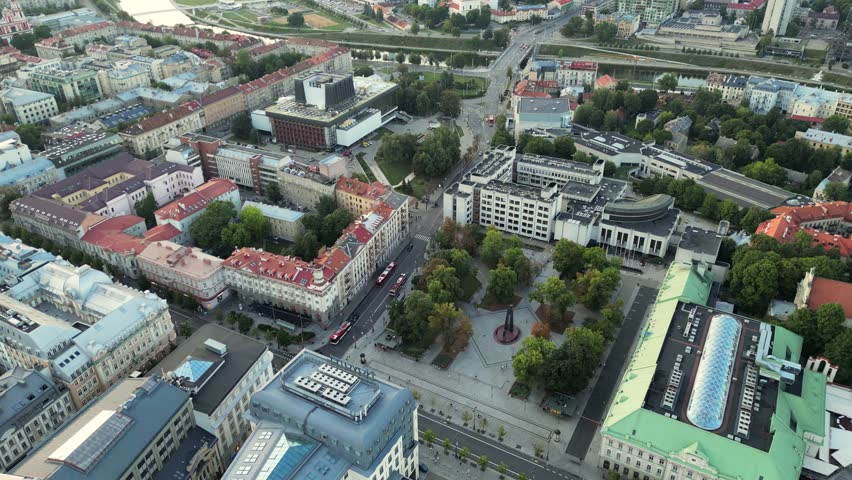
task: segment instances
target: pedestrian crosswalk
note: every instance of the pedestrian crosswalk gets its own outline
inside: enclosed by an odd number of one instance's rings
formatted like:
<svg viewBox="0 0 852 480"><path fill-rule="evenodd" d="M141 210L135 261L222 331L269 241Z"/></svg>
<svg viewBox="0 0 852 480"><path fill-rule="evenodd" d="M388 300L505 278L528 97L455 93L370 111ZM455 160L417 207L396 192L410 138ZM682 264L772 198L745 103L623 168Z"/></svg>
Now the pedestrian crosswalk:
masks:
<svg viewBox="0 0 852 480"><path fill-rule="evenodd" d="M430 237L422 234L416 234L415 233L414 238L424 241L427 241L427 243L430 239Z"/></svg>

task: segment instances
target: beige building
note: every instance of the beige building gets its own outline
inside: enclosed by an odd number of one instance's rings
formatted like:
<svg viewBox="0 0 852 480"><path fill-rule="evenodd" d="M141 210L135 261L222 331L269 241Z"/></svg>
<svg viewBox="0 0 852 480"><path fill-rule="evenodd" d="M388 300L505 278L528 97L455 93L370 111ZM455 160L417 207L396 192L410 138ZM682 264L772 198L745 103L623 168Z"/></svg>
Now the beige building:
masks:
<svg viewBox="0 0 852 480"><path fill-rule="evenodd" d="M81 408L118 381L136 370L145 370L145 363L155 361L167 352L176 335L166 302L151 293L143 293L113 282L106 274L87 266L75 267L63 260L57 260L25 275L13 286L0 295L0 362L7 368L21 367L35 369L49 368L55 380L67 387L74 405Z"/></svg>
<svg viewBox="0 0 852 480"><path fill-rule="evenodd" d="M313 172L307 167L294 163L287 168L279 171L278 178L280 190L285 201L309 209L314 209L322 196L335 197L335 181L319 173Z"/></svg>
<svg viewBox="0 0 852 480"><path fill-rule="evenodd" d="M98 71L98 79L101 90L106 97L110 97L122 92L134 89L134 88L151 86L151 76L148 69L144 64L128 61L120 61L115 64L114 69Z"/></svg>
<svg viewBox="0 0 852 480"><path fill-rule="evenodd" d="M199 101L202 107L204 118L204 127L207 129L219 128L230 125L230 122L235 115L246 112L247 108L245 96L238 87L232 86L201 97Z"/></svg>
<svg viewBox="0 0 852 480"><path fill-rule="evenodd" d="M58 114L58 107L54 95L15 87L11 87L0 91L0 112L13 115L16 120L21 123L28 123L39 124L45 122L51 117Z"/></svg>
<svg viewBox="0 0 852 480"><path fill-rule="evenodd" d="M640 15L628 13L615 12L605 14L597 13L594 18L596 25L600 23L611 23L615 25L617 29L616 37L621 38L628 38L638 31L640 26Z"/></svg>
<svg viewBox="0 0 852 480"><path fill-rule="evenodd" d="M802 139L816 149L824 149L839 148L843 155L852 150L852 136L851 136L811 128L804 132L800 131L795 133L795 138Z"/></svg>
<svg viewBox="0 0 852 480"><path fill-rule="evenodd" d="M134 154L142 157L156 155L162 152L162 146L165 142L186 132L194 132L199 131L204 127L203 112L201 105L198 101L191 101L182 105L143 120L119 133L128 149Z"/></svg>
<svg viewBox="0 0 852 480"><path fill-rule="evenodd" d="M382 199L388 192L384 185L378 182L374 182L369 184L353 178L346 177L342 177L337 180L335 191L335 196L338 206L348 211L354 216L359 216L373 209Z"/></svg>
<svg viewBox="0 0 852 480"><path fill-rule="evenodd" d="M301 220L305 213L298 211L284 208L272 205L250 201L244 201L242 208L244 209L249 206L258 208L269 222L270 228L270 235L274 237L283 239L293 242L305 230Z"/></svg>
<svg viewBox="0 0 852 480"><path fill-rule="evenodd" d="M188 247L168 241L160 241L149 244L136 258L142 275L154 284L193 296L200 305L207 309L212 309L229 296L229 290L225 282L225 277L221 259L205 253L198 248Z"/></svg>

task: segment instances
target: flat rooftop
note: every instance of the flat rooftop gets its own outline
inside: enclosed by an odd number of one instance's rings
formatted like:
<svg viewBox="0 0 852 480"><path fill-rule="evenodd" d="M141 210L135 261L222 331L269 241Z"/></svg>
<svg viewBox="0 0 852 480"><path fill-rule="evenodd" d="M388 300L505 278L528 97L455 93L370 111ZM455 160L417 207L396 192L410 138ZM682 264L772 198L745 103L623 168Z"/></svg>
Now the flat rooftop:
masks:
<svg viewBox="0 0 852 480"><path fill-rule="evenodd" d="M684 248L691 251L709 255L717 255L719 251L723 236L715 232L692 227L687 227L682 236L681 240L678 245L679 248Z"/></svg>
<svg viewBox="0 0 852 480"><path fill-rule="evenodd" d="M769 451L773 437L770 427L778 396L778 382L760 380L759 367L752 362L759 343L761 322L698 305L680 302L674 314L657 361L657 368L645 398L644 408L668 417L703 429L765 452ZM748 410L749 421L744 423L740 421L740 410ZM705 421L704 427L714 427L720 421L718 428L705 428L698 425Z"/></svg>
<svg viewBox="0 0 852 480"><path fill-rule="evenodd" d="M744 207L754 206L766 209L771 209L781 205L789 204L788 200L795 199L801 204L811 203L810 199L802 195L797 195L784 189L755 180L738 173L725 169L719 169L705 175L697 180L697 184L703 187L708 191L714 193L722 200L729 199Z"/></svg>
<svg viewBox="0 0 852 480"><path fill-rule="evenodd" d="M280 221L294 223L299 221L304 216L303 212L298 211L263 203L251 201L245 201L242 206L243 209L250 206L259 209L265 217L271 218Z"/></svg>
<svg viewBox="0 0 852 480"><path fill-rule="evenodd" d="M184 379L176 384L192 394L194 410L207 414L212 414L267 350L266 345L262 343L218 325L210 323L206 323L158 364L152 371L165 372L166 377L180 377ZM204 344L210 340L225 345L228 352L224 355L219 355Z"/></svg>
<svg viewBox="0 0 852 480"><path fill-rule="evenodd" d="M599 151L608 155L616 155L620 153L641 153L642 148L645 146L641 141L619 134L610 132L601 132L576 125L572 125L575 143L585 146L588 148Z"/></svg>
<svg viewBox="0 0 852 480"><path fill-rule="evenodd" d="M606 205L611 202L622 198L626 190L627 182L608 178L604 178L599 185L595 186L574 182L570 182L561 190L564 198L563 207L564 211L557 214L557 220L569 221L573 220L585 225L592 224L600 218ZM571 199L569 195L587 195L592 192L588 188L599 188L599 191L594 192L594 195L588 196L582 199L578 198Z"/></svg>
<svg viewBox="0 0 852 480"><path fill-rule="evenodd" d="M372 102L382 96L390 93L399 87L396 83L368 79L363 77L354 77L355 91L355 96L347 101L337 105L332 109L323 109L297 102L295 96L282 97L274 104L266 108L265 112L274 118L286 118L304 121L311 121L324 124L336 124L348 117L353 111L357 112L366 107L370 106Z"/></svg>

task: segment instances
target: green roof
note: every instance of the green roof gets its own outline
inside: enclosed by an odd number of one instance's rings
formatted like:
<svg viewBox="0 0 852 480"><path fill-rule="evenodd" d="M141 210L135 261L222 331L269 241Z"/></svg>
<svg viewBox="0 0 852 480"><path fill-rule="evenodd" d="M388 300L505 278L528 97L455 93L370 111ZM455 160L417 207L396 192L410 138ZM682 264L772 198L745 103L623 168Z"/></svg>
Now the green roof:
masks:
<svg viewBox="0 0 852 480"><path fill-rule="evenodd" d="M679 301L706 305L713 278L701 265L673 263L667 273L638 344L603 424L602 433L634 444L720 479L765 480L799 479L806 447L804 438L807 432L821 438L824 433L825 376L808 370L802 373L801 396L789 393L783 384L779 386L776 411L771 420L771 429L774 435L768 452L737 442L678 420L642 408L657 367L657 362ZM799 358L802 341L800 337L781 327L775 327L773 353L790 349L793 362Z"/></svg>

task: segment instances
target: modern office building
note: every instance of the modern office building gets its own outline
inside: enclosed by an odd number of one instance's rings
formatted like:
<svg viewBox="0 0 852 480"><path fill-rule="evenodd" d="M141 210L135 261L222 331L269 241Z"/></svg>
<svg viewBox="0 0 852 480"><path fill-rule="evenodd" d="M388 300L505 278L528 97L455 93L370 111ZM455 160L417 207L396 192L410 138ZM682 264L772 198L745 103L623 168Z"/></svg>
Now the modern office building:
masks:
<svg viewBox="0 0 852 480"><path fill-rule="evenodd" d="M239 447L243 446L252 429L246 416L252 395L264 387L272 378L274 374L272 363L273 356L265 344L215 324L209 323L200 328L157 366L155 370L163 373L164 377L191 395L195 421L198 426L216 437L220 456L228 462Z"/></svg>
<svg viewBox="0 0 852 480"><path fill-rule="evenodd" d="M529 132L544 131L556 129L565 129L570 127L571 113L569 98L535 98L523 97L518 99L513 115L514 119L514 134L517 139L522 133Z"/></svg>
<svg viewBox="0 0 852 480"><path fill-rule="evenodd" d="M269 235L292 242L304 231L304 226L301 222L302 217L306 215L302 212L259 202L249 201L244 201L242 208L251 207L258 208L269 223L270 229Z"/></svg>
<svg viewBox="0 0 852 480"><path fill-rule="evenodd" d="M771 30L777 38L785 35L787 27L792 18L793 11L796 7L798 3L793 0L767 0L766 9L762 26L762 32L765 34Z"/></svg>
<svg viewBox="0 0 852 480"><path fill-rule="evenodd" d="M58 107L55 98L53 94L46 93L14 87L10 87L0 91L0 105L2 109L0 112L12 115L19 123L26 123L41 124L46 122L49 118L58 114Z"/></svg>
<svg viewBox="0 0 852 480"><path fill-rule="evenodd" d="M671 37L680 42L687 42L691 44L699 43L713 45L718 45L725 42L730 43L746 38L750 31L747 25L732 23L727 23L718 11L705 11L688 11L679 17L666 20L660 24L657 30L658 35Z"/></svg>
<svg viewBox="0 0 852 480"><path fill-rule="evenodd" d="M396 105L393 99L397 85L393 83L349 75L325 74L307 74L295 80L295 95L281 98L273 105L268 107L260 114L253 112L253 116L266 117L253 119L256 124L269 123L269 128L259 127L270 131L278 143L310 148L332 149L338 145L351 146L389 121L396 112Z"/></svg>
<svg viewBox="0 0 852 480"><path fill-rule="evenodd" d="M8 289L0 295L0 362L7 368L21 367L35 369L49 368L54 379L68 389L75 406L80 407L90 402L109 387L132 372L154 362L168 351L169 345L176 337L166 302L150 293L143 293L115 283L105 274L88 266L75 267L63 260L56 260L20 277L7 279Z"/></svg>
<svg viewBox="0 0 852 480"><path fill-rule="evenodd" d="M826 375L803 367L802 338L781 327L708 307L714 276L703 262L674 263L669 269L635 349L601 428L600 466L618 472L622 477L659 480L751 478L758 479L797 480L805 466L827 446Z"/></svg>
<svg viewBox="0 0 852 480"><path fill-rule="evenodd" d="M48 371L33 370L15 366L0 376L0 429L4 432L0 436L0 470L7 471L25 457L33 447L49 436L71 416L75 410L68 391L54 383Z"/></svg>
<svg viewBox="0 0 852 480"><path fill-rule="evenodd" d="M215 445L215 437L200 434L193 418L192 403L189 393L157 377L123 379L75 416L11 472L14 479L35 478L46 480L83 479L141 480L146 479L214 480L221 474L222 464ZM169 459L177 455L184 461L182 465L170 464ZM186 452L186 446L194 446L195 452ZM168 465L174 470L164 471Z"/></svg>
<svg viewBox="0 0 852 480"><path fill-rule="evenodd" d="M417 402L410 391L381 379L373 372L303 349L259 392L251 397L250 416L256 428L225 474L223 480L260 480L277 474L279 478L303 478L320 471L326 478L388 480L398 478L415 478L418 474L419 456Z"/></svg>
<svg viewBox="0 0 852 480"><path fill-rule="evenodd" d="M156 210L154 214L157 225L169 224L182 233L173 241L183 244L190 240L189 230L192 224L206 209L209 204L216 201L223 201L231 203L234 207L234 211L238 212L241 207L239 190L236 184L230 180L219 178L214 178L190 191L183 196Z"/></svg>
<svg viewBox="0 0 852 480"><path fill-rule="evenodd" d="M121 139L116 133L72 126L68 126L49 133L45 135L45 150L42 154L48 159L59 169L63 170L66 175L75 173L81 169L101 161L122 151L123 147Z"/></svg>
<svg viewBox="0 0 852 480"><path fill-rule="evenodd" d="M97 72L89 69L76 68L60 64L32 71L29 76L29 85L33 90L54 95L57 99L67 103L77 102L86 103L102 98L102 94L97 77Z"/></svg>
<svg viewBox="0 0 852 480"><path fill-rule="evenodd" d="M156 286L190 295L204 308L209 310L217 306L230 295L230 291L225 282L225 275L222 259L205 253L198 248L184 246L174 242L164 240L150 243L138 254L137 259L139 270L146 279Z"/></svg>
<svg viewBox="0 0 852 480"><path fill-rule="evenodd" d="M624 13L635 14L640 16L642 22L646 22L650 24L659 24L671 18L678 9L679 3L677 0L627 0L618 3L618 11Z"/></svg>

